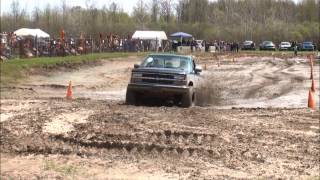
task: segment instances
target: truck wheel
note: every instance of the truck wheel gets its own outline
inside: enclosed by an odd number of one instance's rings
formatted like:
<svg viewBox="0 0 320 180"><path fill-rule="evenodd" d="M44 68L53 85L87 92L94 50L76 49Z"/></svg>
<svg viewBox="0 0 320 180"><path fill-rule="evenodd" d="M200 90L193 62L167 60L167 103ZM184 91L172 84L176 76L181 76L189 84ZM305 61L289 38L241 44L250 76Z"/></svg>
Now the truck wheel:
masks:
<svg viewBox="0 0 320 180"><path fill-rule="evenodd" d="M134 91L128 90L127 89L126 96L126 104L131 105L136 105L136 93L132 92Z"/></svg>
<svg viewBox="0 0 320 180"><path fill-rule="evenodd" d="M194 106L196 97L195 98L196 94L193 89L194 88L190 88L188 92L182 96L181 102L181 106L184 107L190 107Z"/></svg>

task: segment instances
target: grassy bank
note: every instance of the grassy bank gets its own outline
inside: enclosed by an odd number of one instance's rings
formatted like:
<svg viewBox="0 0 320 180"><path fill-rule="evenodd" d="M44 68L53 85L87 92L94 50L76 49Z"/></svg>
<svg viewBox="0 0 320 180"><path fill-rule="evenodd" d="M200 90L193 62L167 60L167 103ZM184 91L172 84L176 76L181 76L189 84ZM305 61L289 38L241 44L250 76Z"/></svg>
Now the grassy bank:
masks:
<svg viewBox="0 0 320 180"><path fill-rule="evenodd" d="M6 85L12 83L16 83L26 77L30 71L30 69L43 68L43 69L52 68L60 66L71 65L79 65L96 61L104 59L108 59L115 58L133 56L143 56L147 54L143 53L97 53L95 54L90 54L78 56L54 57L44 57L25 59L20 59L10 60L0 63L1 73L1 85Z"/></svg>

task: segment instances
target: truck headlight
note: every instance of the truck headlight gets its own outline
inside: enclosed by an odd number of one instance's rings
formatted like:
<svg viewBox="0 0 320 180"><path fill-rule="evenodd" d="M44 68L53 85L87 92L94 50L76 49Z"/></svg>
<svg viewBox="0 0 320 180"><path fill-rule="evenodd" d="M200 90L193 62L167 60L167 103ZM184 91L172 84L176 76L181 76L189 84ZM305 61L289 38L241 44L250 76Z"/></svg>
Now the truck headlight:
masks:
<svg viewBox="0 0 320 180"><path fill-rule="evenodd" d="M134 83L139 82L143 79L141 79L142 77L142 73L132 73L131 78L131 83Z"/></svg>
<svg viewBox="0 0 320 180"><path fill-rule="evenodd" d="M179 75L174 77L176 78L174 79L179 80L185 80L186 79L186 75Z"/></svg>
<svg viewBox="0 0 320 180"><path fill-rule="evenodd" d="M142 74L140 73L132 73L132 78L141 78L142 76Z"/></svg>

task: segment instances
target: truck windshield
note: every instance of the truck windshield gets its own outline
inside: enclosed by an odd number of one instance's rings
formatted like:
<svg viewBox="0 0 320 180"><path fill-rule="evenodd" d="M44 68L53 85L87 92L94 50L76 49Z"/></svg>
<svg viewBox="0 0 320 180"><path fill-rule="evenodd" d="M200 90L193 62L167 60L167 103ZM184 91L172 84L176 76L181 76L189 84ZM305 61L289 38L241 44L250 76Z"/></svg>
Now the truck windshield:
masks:
<svg viewBox="0 0 320 180"><path fill-rule="evenodd" d="M190 58L186 57L172 56L148 56L143 62L141 65L143 67L151 67L164 68L179 69L188 72L188 73L192 71L192 66Z"/></svg>

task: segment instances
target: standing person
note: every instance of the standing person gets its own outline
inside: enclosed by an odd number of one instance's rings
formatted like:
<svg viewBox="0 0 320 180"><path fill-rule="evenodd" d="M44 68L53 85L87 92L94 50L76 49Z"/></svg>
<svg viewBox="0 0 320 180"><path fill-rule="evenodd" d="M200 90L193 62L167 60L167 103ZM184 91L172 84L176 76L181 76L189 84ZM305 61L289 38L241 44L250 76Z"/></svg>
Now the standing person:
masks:
<svg viewBox="0 0 320 180"><path fill-rule="evenodd" d="M21 39L18 41L19 47L19 58L23 58L24 56L24 42L22 41L25 41Z"/></svg>
<svg viewBox="0 0 320 180"><path fill-rule="evenodd" d="M297 56L297 55L298 51L297 53L298 49L297 42L294 42L294 55Z"/></svg>
<svg viewBox="0 0 320 180"><path fill-rule="evenodd" d="M190 43L191 52L195 52L194 51L196 47L195 39L193 37Z"/></svg>
<svg viewBox="0 0 320 180"><path fill-rule="evenodd" d="M215 46L215 50L218 51L219 51L218 44L217 40L215 40L213 44Z"/></svg>
<svg viewBox="0 0 320 180"><path fill-rule="evenodd" d="M238 54L239 50L239 44L240 43L236 42L236 51Z"/></svg>

